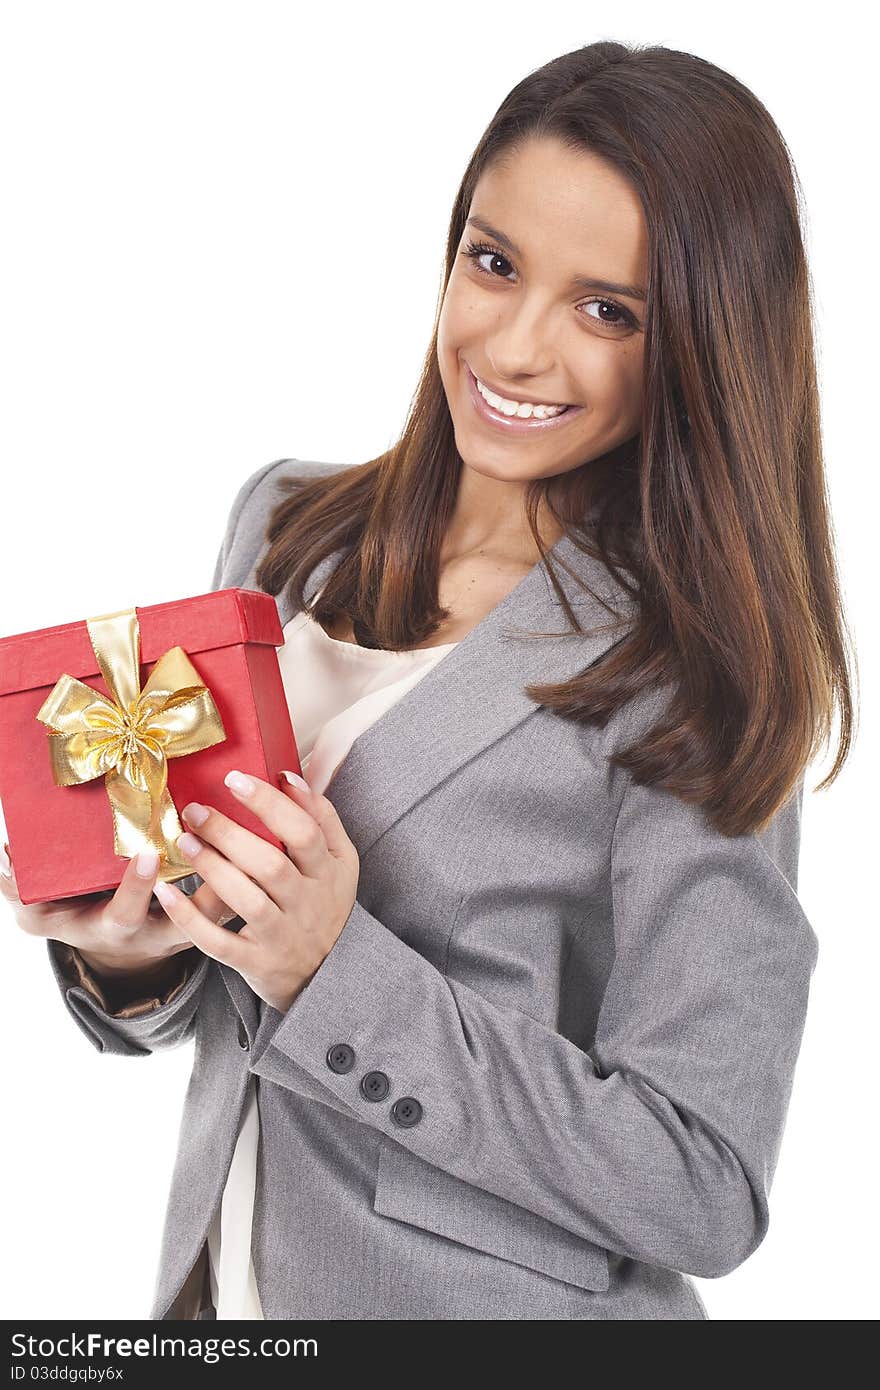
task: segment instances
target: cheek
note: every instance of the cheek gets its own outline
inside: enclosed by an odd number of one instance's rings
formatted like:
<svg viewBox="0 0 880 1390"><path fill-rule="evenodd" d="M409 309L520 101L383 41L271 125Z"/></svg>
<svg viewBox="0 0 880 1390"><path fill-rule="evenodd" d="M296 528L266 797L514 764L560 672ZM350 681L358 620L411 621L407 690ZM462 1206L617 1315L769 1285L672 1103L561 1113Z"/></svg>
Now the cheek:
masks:
<svg viewBox="0 0 880 1390"><path fill-rule="evenodd" d="M449 283L438 322L438 343L443 349L453 353L463 347L470 346L491 319L487 311L486 297L479 294L467 282L453 278Z"/></svg>
<svg viewBox="0 0 880 1390"><path fill-rule="evenodd" d="M609 415L630 417L640 409L642 374L642 355L641 346L629 352L624 345L619 344L594 353L579 374L583 385L584 397L590 404L594 416Z"/></svg>
<svg viewBox="0 0 880 1390"><path fill-rule="evenodd" d="M626 418L635 427L638 423L642 408L643 370L643 354L640 346L638 351L626 355L622 360L618 387Z"/></svg>
<svg viewBox="0 0 880 1390"><path fill-rule="evenodd" d="M441 377L447 392L458 392L460 374L464 371L462 359L466 359L474 346L481 338L475 330L460 296L455 302L446 301L438 321L437 342L437 359Z"/></svg>

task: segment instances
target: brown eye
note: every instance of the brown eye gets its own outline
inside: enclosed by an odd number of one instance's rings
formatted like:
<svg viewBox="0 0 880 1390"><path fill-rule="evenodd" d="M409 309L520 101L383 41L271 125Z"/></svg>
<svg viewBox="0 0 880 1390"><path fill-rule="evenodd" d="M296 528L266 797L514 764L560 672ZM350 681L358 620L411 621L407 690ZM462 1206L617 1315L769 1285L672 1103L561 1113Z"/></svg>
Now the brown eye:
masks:
<svg viewBox="0 0 880 1390"><path fill-rule="evenodd" d="M509 271L498 274L495 267L490 268L481 264L482 258L487 257L490 262L501 262L512 269L511 262L496 248L484 243L476 243L470 242L463 254L472 261L480 272L501 279L507 279Z"/></svg>
<svg viewBox="0 0 880 1390"><path fill-rule="evenodd" d="M613 329L628 328L636 328L636 322L629 311L614 301L606 299L594 299L586 302L584 307L597 306L609 310L618 317L609 319L605 317L586 315L588 317L594 317L594 321Z"/></svg>

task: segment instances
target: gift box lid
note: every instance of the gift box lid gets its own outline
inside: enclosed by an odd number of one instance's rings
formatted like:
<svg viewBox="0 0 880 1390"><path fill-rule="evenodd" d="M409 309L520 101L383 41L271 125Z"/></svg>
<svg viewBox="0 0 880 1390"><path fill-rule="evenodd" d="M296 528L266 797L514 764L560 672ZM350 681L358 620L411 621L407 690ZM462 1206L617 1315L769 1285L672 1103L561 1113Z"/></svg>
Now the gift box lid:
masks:
<svg viewBox="0 0 880 1390"><path fill-rule="evenodd" d="M135 609L139 619L141 665L153 664L171 647L180 646L188 655L233 644L254 643L281 646L284 640L275 596L259 591L231 588L183 599ZM62 673L80 679L97 676L100 671L84 618L74 622L0 638L0 696L17 691L54 685Z"/></svg>

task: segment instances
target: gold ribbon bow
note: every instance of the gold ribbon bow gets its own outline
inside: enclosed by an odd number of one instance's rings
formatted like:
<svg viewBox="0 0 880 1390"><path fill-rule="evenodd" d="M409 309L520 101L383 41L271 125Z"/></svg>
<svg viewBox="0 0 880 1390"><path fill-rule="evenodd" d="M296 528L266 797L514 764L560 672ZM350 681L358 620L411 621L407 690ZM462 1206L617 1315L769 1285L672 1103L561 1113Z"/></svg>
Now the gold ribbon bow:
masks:
<svg viewBox="0 0 880 1390"><path fill-rule="evenodd" d="M103 775L113 813L115 854L130 857L150 845L160 853L159 877L165 881L193 873L192 865L179 854L175 841L183 831L167 786L167 758L185 756L224 740L227 736L214 700L181 646L172 647L160 657L142 690L140 686L140 630L135 608L86 619L89 636L111 698L63 673L35 717L48 726L48 745L53 778L58 786L76 785Z"/></svg>

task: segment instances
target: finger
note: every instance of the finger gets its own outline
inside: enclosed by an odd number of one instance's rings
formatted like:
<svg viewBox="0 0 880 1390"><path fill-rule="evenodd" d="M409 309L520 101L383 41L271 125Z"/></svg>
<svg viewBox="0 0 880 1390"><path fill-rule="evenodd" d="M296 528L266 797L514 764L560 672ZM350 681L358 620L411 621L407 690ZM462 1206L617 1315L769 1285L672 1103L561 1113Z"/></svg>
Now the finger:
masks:
<svg viewBox="0 0 880 1390"><path fill-rule="evenodd" d="M118 886L110 899L106 902L103 912L103 920L110 925L132 928L142 925L148 916L154 883L158 874L159 860L157 852L153 849L146 849L130 858Z"/></svg>
<svg viewBox="0 0 880 1390"><path fill-rule="evenodd" d="M235 919L239 914L217 894L208 882L203 882L194 894L190 895L192 901L208 920L222 926Z"/></svg>
<svg viewBox="0 0 880 1390"><path fill-rule="evenodd" d="M159 858L154 850L146 850L130 858L118 888L106 899L101 916L103 924L111 930L132 931L148 924L155 949L163 952L172 946L177 950L187 949L192 943L170 923L160 904L153 904L153 893L159 867Z"/></svg>
<svg viewBox="0 0 880 1390"><path fill-rule="evenodd" d="M152 943L161 953L173 946L176 952L193 947L191 940L170 921L161 904L153 892L144 924L148 926Z"/></svg>
<svg viewBox="0 0 880 1390"><path fill-rule="evenodd" d="M5 899L11 903L20 905L20 900L15 879L14 868L12 864L8 843L4 842L0 856L0 892Z"/></svg>
<svg viewBox="0 0 880 1390"><path fill-rule="evenodd" d="M129 926L133 904L139 901L143 904L140 921L142 920L150 901L152 890L152 874L146 881L136 873L135 857L129 861L119 887L115 893L100 893L92 895L75 895L27 905L21 904L8 845L4 843L4 848L9 864L9 877L4 872L0 873L0 891L7 900L19 906L26 906L36 914L55 917L63 910L79 910L89 898L97 902L103 898L108 909L121 892L121 915L114 909L113 920ZM4 857L0 854L0 867Z"/></svg>
<svg viewBox="0 0 880 1390"><path fill-rule="evenodd" d="M175 954L192 948L194 943L170 921L158 901L155 906L151 906L145 922L149 931L149 947L151 952L155 952L157 961L164 956ZM94 949L106 951L108 946L113 946L113 936L108 943L106 935L102 938L100 947ZM87 942L85 949L91 949Z"/></svg>
<svg viewBox="0 0 880 1390"><path fill-rule="evenodd" d="M240 973L245 973L251 968L253 957L253 945L235 932L211 922L195 905L193 901L172 884L159 880L154 890L169 919L195 945L206 955L219 962L228 965Z"/></svg>
<svg viewBox="0 0 880 1390"><path fill-rule="evenodd" d="M188 831L177 839L177 848L222 901L247 922L255 923L265 922L276 916L281 906L291 900L295 869L285 854L208 807L209 818L199 826L199 837ZM263 849L249 852L245 841L212 823L215 817L254 841ZM219 849L209 842L207 835L221 843ZM240 866L239 853L247 862Z"/></svg>
<svg viewBox="0 0 880 1390"><path fill-rule="evenodd" d="M328 853L325 841L312 817L295 805L279 790L262 783L274 800L271 825L258 806L248 807L269 826L288 849L287 853L213 807L193 802L183 808L182 815L187 824L197 830L197 839L212 846L259 885L278 908L287 908L296 890L301 870L316 876L326 864ZM212 884L225 901L237 906L236 900L228 896L224 881L212 879ZM188 855L188 841L179 846ZM202 872L200 854L198 872ZM249 921L247 913L238 908Z"/></svg>
<svg viewBox="0 0 880 1390"><path fill-rule="evenodd" d="M224 782L247 808L260 818L285 846L296 867L307 877L319 877L325 874L330 848L321 827L310 806L306 805L306 793L301 793L298 799L288 792L261 779L235 771L226 775Z"/></svg>
<svg viewBox="0 0 880 1390"><path fill-rule="evenodd" d="M285 780L283 792L311 814L321 830L330 853L339 858L344 858L354 850L353 844L340 819L335 807L330 799L309 786L305 779L301 778L295 783L292 779L297 775L285 770L282 775Z"/></svg>

